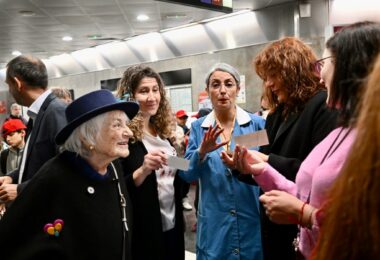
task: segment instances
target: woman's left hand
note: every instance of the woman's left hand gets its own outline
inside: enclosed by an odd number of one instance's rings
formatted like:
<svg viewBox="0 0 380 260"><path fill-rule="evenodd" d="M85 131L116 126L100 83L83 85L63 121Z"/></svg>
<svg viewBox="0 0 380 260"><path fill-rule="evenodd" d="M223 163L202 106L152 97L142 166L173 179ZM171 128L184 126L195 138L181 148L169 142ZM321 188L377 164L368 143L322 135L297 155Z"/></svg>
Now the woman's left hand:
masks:
<svg viewBox="0 0 380 260"><path fill-rule="evenodd" d="M303 202L294 196L284 191L274 190L267 192L260 197L260 201L263 205L265 209L266 214L272 222L279 224L294 224L298 223L300 214L300 209L302 208Z"/></svg>

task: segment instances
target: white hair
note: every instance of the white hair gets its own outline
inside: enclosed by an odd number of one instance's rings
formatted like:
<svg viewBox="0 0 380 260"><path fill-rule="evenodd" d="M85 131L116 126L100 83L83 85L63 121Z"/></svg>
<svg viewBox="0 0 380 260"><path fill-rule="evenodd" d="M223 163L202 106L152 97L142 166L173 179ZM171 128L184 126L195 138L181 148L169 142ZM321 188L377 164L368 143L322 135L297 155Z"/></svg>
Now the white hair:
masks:
<svg viewBox="0 0 380 260"><path fill-rule="evenodd" d="M16 107L22 108L20 107L22 106L16 103L12 103L11 105L11 109L12 109Z"/></svg>
<svg viewBox="0 0 380 260"><path fill-rule="evenodd" d="M84 158L88 158L89 154L89 146L96 146L98 138L102 138L100 135L101 129L107 117L111 111L96 116L93 118L83 123L75 129L68 138L63 145L63 149L69 151L74 152L78 154Z"/></svg>

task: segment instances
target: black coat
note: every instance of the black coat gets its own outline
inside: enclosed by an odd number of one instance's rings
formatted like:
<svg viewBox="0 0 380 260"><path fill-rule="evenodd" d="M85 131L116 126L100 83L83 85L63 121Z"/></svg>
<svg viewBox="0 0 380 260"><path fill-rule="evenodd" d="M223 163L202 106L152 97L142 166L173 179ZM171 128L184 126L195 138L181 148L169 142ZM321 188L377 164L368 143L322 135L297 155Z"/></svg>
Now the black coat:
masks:
<svg viewBox="0 0 380 260"><path fill-rule="evenodd" d="M97 259L101 260L105 259L122 260L123 232L122 218L118 188L113 174L104 179L91 178L83 173L89 166L85 164L81 167L74 163L74 157L72 153L65 152L50 160L40 169L7 211L0 223L0 258L9 260L32 259L85 259L92 260ZM58 237L51 236L45 233L43 229L46 223L52 223L57 219L62 219L64 223L63 229ZM127 216L129 228L132 227L131 207L127 196ZM128 232L124 243L127 253L126 259L130 259L130 248ZM123 177L121 176L121 188L123 193L127 194L125 188ZM93 193L89 192L89 187L94 189ZM122 172L120 168L118 172L120 177Z"/></svg>
<svg viewBox="0 0 380 260"><path fill-rule="evenodd" d="M163 234L156 176L154 171L149 175L139 187L135 186L132 175L134 171L142 165L147 151L143 143L139 141L129 144L130 155L126 158L120 160L124 171L124 176L133 206L134 221L132 247L132 255L134 259L153 260L166 260L164 257L164 247ZM170 249L175 251L176 259L180 260L184 258L184 227L181 192L181 184L177 173L174 180L175 198L175 231L176 240L179 245L179 247Z"/></svg>
<svg viewBox="0 0 380 260"><path fill-rule="evenodd" d="M307 102L302 112L291 115L285 122L281 114L283 110L281 106L273 113L267 116L266 127L270 145L262 147L260 151L269 155L268 163L288 179L294 181L299 168L302 162L316 145L322 141L336 126L337 117L337 113L327 108L326 103L327 94L324 90L318 93ZM295 259L295 252L292 243L297 233L297 227L294 225L278 225L270 221L265 214L263 207L261 211L262 221L262 229L264 253L265 260L290 259Z"/></svg>

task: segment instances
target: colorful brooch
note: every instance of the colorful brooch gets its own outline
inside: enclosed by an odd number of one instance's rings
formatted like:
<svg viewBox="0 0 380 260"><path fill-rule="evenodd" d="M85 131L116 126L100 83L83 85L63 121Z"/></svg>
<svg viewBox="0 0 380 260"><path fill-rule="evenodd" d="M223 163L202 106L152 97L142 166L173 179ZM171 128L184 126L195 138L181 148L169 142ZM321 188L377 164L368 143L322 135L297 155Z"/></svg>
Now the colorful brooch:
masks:
<svg viewBox="0 0 380 260"><path fill-rule="evenodd" d="M44 227L44 232L45 232L49 235L57 237L60 235L60 231L61 232L64 225L64 221L61 219L56 219L53 224L49 223L47 223Z"/></svg>

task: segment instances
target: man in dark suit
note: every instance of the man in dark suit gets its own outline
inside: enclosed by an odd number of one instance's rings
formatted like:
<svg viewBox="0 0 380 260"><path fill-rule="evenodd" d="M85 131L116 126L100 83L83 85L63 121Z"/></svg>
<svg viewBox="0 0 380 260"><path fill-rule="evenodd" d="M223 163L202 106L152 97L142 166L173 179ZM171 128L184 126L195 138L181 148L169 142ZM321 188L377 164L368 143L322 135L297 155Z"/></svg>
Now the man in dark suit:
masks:
<svg viewBox="0 0 380 260"><path fill-rule="evenodd" d="M30 118L28 125L28 135L26 141L25 149L21 163L19 168L8 175L0 178L0 200L4 202L13 201L23 189L29 181L45 162L55 156L58 152L58 148L55 144L54 140L57 133L66 123L65 112L66 104L59 99L47 89L48 83L48 78L46 66L40 59L30 56L20 55L12 60L7 64L6 81L9 87L9 91L19 105L28 107L27 113Z"/></svg>

